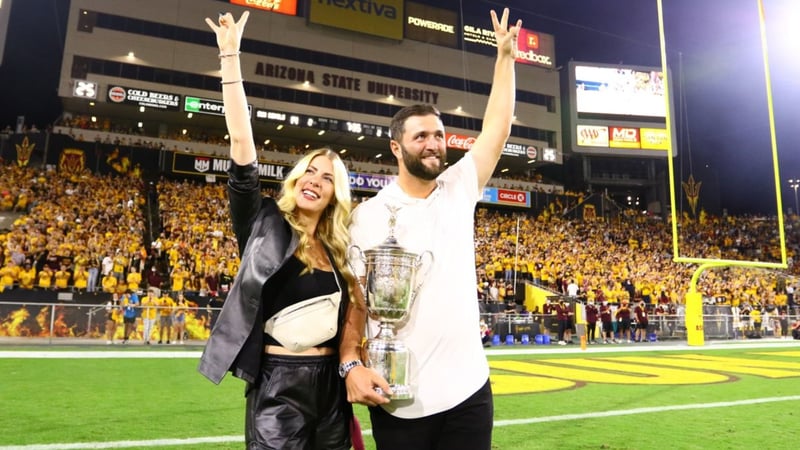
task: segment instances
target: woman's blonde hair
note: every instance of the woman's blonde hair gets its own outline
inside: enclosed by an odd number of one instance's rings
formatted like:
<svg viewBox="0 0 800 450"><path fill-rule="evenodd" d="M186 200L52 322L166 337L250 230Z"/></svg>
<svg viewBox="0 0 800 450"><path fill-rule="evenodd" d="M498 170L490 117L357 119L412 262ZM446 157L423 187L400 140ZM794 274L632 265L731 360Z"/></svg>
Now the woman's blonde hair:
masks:
<svg viewBox="0 0 800 450"><path fill-rule="evenodd" d="M316 228L316 235L328 250L333 258L333 263L346 280L348 287L352 288L355 279L347 264L347 250L350 243L349 233L350 215L352 204L348 169L337 153L328 148L319 148L311 151L298 161L283 181L277 203L285 218L299 236L298 258L306 265L308 271L313 271L313 266L310 258L306 251L309 237L299 223L295 212L296 208L296 198L294 194L297 181L303 176L314 158L321 156L328 158L332 162L333 173L334 196L330 204L326 207L321 215ZM350 297L352 302L352 290Z"/></svg>

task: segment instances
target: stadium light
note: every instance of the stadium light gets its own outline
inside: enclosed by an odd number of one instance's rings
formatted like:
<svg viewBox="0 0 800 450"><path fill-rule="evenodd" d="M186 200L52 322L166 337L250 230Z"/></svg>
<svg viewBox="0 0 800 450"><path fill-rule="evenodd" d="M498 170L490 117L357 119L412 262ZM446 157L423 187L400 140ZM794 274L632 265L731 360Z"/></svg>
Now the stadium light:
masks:
<svg viewBox="0 0 800 450"><path fill-rule="evenodd" d="M800 214L798 210L798 187L800 187L800 179L789 179L788 182L790 187L794 190L795 210L794 209L795 214Z"/></svg>

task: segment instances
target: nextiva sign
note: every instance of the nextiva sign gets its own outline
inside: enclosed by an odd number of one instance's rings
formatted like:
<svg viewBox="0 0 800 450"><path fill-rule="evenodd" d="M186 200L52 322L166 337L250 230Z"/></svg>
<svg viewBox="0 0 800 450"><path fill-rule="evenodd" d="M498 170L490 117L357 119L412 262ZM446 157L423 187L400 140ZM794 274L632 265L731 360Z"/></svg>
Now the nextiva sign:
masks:
<svg viewBox="0 0 800 450"><path fill-rule="evenodd" d="M184 111L188 112L224 116L225 112L224 105L222 101L215 100L196 97L186 96L184 100ZM248 104L248 111L251 118L252 116L252 106Z"/></svg>
<svg viewBox="0 0 800 450"><path fill-rule="evenodd" d="M311 0L309 4L309 10L308 18L309 22L399 40L403 39L404 0Z"/></svg>

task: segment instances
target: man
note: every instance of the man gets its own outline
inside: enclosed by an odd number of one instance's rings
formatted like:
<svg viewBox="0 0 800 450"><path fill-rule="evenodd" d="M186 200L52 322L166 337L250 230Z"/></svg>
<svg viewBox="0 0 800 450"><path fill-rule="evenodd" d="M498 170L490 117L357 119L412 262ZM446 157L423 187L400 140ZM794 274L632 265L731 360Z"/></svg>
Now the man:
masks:
<svg viewBox="0 0 800 450"><path fill-rule="evenodd" d="M637 306L635 307L634 312L636 319L636 323L635 336L634 340L637 342L647 342L647 329L649 324L647 308L645 300L641 300Z"/></svg>
<svg viewBox="0 0 800 450"><path fill-rule="evenodd" d="M141 301L142 314L141 314L143 322L143 340L146 345L150 345L150 340L155 326L157 313L158 313L158 299L152 289L148 289L147 294Z"/></svg>
<svg viewBox="0 0 800 450"><path fill-rule="evenodd" d="M176 303L165 289L158 300L159 320L159 339L158 344L166 343L170 345L172 320L172 314Z"/></svg>
<svg viewBox="0 0 800 450"><path fill-rule="evenodd" d="M373 434L378 449L491 449L493 406L488 363L475 324L480 322L475 288L476 282L474 243L474 208L494 170L510 132L515 100L514 58L516 40L521 23L508 27L508 12L506 8L499 22L494 10L491 15L498 46L492 88L484 115L482 130L469 152L457 163L445 170L446 150L444 126L435 107L418 105L401 109L392 119L390 148L400 164L397 179L355 210L351 230L353 243L366 250L381 244L389 234L390 207L397 208L395 233L398 243L411 253L433 252L433 259L405 324L397 328L397 337L406 343L410 351L409 378L413 400L391 401L375 392L375 386L390 394L389 385L376 371L363 367L360 350L366 312L361 297L350 306L340 349L340 374L345 378L349 401L369 405ZM442 327L442 317L448 317L447 327ZM364 277L363 263L356 274Z"/></svg>
<svg viewBox="0 0 800 450"><path fill-rule="evenodd" d="M137 294L127 289L122 299L124 332L123 343L124 345L128 342L135 330L137 314L137 308L139 308L139 299ZM113 277L113 273L109 275Z"/></svg>

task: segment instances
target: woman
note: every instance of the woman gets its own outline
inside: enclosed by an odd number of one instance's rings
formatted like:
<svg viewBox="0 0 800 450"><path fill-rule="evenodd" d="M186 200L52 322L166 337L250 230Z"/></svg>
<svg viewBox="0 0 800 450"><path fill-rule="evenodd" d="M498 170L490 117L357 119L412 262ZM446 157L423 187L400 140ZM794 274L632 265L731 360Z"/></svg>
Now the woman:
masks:
<svg viewBox="0 0 800 450"><path fill-rule="evenodd" d="M119 315L119 294L114 293L111 300L107 304L105 309L106 313L105 331L106 343L109 345L113 344L117 329L117 323Z"/></svg>
<svg viewBox="0 0 800 450"><path fill-rule="evenodd" d="M349 174L338 155L327 149L313 151L300 160L285 179L278 200L261 196L256 153L241 76L239 47L248 12L244 12L238 23L230 13L220 16L218 23L205 19L216 35L220 51L223 98L231 144L231 160L228 187L232 225L238 241L241 265L202 356L199 371L217 384L227 371L247 381L245 438L249 449L297 448L348 449L351 443L349 429L352 413L343 383L338 374L338 345L344 313L354 279L345 266L350 208ZM335 305L338 298L338 305L320 315L294 316L293 307L324 299L320 306Z"/></svg>

